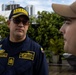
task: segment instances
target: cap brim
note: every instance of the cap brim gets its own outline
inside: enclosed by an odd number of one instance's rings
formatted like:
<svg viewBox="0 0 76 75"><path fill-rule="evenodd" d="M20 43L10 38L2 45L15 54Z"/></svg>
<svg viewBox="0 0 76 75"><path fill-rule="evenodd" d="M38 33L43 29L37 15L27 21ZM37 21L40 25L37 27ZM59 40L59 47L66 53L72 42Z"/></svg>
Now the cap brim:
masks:
<svg viewBox="0 0 76 75"><path fill-rule="evenodd" d="M28 21L29 19L30 18L26 15L22 13L18 14L17 14L13 16L13 18L20 17L18 16L25 15L23 16L27 17Z"/></svg>
<svg viewBox="0 0 76 75"><path fill-rule="evenodd" d="M66 5L56 4L52 4L52 7L55 12L56 13L64 17L69 17L73 18L76 17L76 13L72 10L70 6Z"/></svg>

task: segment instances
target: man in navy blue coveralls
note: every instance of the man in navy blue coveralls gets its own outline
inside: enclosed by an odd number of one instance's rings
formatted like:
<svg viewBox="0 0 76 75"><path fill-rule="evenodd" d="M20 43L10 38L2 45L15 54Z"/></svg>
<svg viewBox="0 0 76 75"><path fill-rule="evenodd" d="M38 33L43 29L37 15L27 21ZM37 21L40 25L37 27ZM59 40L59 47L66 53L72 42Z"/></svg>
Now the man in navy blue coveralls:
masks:
<svg viewBox="0 0 76 75"><path fill-rule="evenodd" d="M8 23L8 27L10 30L10 34L7 38L3 39L0 43L0 75L48 75L48 63L47 65L45 54L44 55L43 50L41 46L37 43L32 40L26 35L27 33L27 31L29 27L29 20L28 13L23 7L19 7L17 8L12 10L9 16L9 18L7 22Z"/></svg>

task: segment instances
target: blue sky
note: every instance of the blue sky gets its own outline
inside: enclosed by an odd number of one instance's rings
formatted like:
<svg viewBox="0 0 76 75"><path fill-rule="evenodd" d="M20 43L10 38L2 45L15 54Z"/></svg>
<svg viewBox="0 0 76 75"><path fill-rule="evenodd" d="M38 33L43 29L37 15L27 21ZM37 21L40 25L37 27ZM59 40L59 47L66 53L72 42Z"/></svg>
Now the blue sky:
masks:
<svg viewBox="0 0 76 75"><path fill-rule="evenodd" d="M24 7L28 5L34 5L35 7L35 13L37 13L37 11L41 11L45 10L51 12L52 11L51 4L54 3L66 4L70 4L75 1L76 1L76 0L4 0L0 0L0 8L2 4L8 4L13 2L14 1L14 3L17 3ZM0 10L1 12L1 7Z"/></svg>

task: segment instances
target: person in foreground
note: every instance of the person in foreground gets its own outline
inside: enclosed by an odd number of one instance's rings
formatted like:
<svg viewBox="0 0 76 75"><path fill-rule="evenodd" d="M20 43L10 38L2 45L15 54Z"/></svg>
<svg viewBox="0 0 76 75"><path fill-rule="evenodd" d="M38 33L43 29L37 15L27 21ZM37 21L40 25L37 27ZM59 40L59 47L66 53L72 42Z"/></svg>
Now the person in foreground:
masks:
<svg viewBox="0 0 76 75"><path fill-rule="evenodd" d="M76 55L76 1L74 2L73 3L69 5L64 5L66 4L62 5L64 4L57 4L53 3L52 5L52 9L53 7L54 12L65 18L65 19L64 23L60 29L60 32L62 32L64 39L64 51L68 53L70 53L74 55Z"/></svg>
<svg viewBox="0 0 76 75"><path fill-rule="evenodd" d="M13 9L10 14L9 17L8 22L7 20L8 26L8 27L10 30L10 35L4 39L0 42L0 75L48 75L48 66L45 55L42 50L43 50L41 46L37 43L30 39L27 35L27 31L29 27L29 16L27 11L22 7L18 7L18 8Z"/></svg>

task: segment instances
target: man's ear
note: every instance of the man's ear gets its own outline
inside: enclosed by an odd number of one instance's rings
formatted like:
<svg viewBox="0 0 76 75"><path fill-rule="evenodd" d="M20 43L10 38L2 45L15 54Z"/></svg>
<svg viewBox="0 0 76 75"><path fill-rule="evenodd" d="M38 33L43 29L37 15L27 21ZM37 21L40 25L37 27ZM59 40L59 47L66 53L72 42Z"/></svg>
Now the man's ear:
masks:
<svg viewBox="0 0 76 75"><path fill-rule="evenodd" d="M7 25L9 29L10 24L10 20L7 20Z"/></svg>

